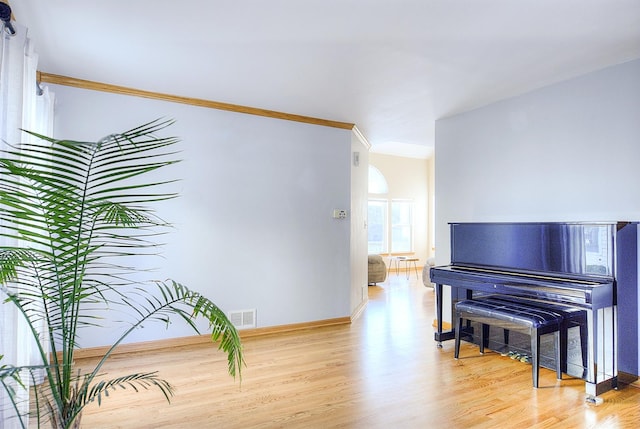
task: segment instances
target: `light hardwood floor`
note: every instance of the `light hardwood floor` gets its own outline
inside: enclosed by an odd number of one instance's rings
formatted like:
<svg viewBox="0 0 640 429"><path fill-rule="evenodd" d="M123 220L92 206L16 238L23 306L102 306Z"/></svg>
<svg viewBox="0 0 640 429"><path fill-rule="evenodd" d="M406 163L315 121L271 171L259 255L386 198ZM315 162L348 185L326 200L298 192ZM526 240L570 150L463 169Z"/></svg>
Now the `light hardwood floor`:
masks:
<svg viewBox="0 0 640 429"><path fill-rule="evenodd" d="M176 394L169 405L158 391L117 391L105 400L100 408L93 406L86 410L83 419L83 428L446 428L636 428L640 419L640 389L630 386L603 394L604 403L597 406L585 403L584 382L577 379L556 380L554 371L541 368L539 389L531 388L531 366L490 352L481 357L476 346L463 343L460 360L453 360L453 341L438 350L433 338L434 293L413 276L408 282L402 273L398 276L392 273L384 284L369 287L370 301L365 311L353 324L251 338L244 340L246 363L241 384L226 375L225 357L213 347L193 346L115 357L106 368L110 376L145 370L157 370L176 387Z"/></svg>

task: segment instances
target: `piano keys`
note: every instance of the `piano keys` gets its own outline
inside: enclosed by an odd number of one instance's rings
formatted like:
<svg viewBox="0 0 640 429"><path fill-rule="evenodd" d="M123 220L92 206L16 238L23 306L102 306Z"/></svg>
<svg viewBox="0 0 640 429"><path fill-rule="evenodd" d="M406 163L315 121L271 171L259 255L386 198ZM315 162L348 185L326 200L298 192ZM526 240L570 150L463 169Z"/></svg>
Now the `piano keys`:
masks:
<svg viewBox="0 0 640 429"><path fill-rule="evenodd" d="M584 373L587 395L596 396L618 385L618 306L620 293L637 292L637 224L605 222L601 223L547 223L450 223L451 241L451 265L430 268L430 281L435 284L436 296L437 330L434 337L440 348L442 342L454 338L454 330L443 331L443 285L451 286L451 308L457 300L473 298L474 294L497 294L523 296L545 302L560 303L587 310L587 366ZM634 307L623 312L632 318L627 325L635 328L635 340L632 333L627 338L637 347L637 305L625 303ZM632 377L638 373L637 349L635 356L625 356ZM617 274L629 283L622 288L617 281Z"/></svg>

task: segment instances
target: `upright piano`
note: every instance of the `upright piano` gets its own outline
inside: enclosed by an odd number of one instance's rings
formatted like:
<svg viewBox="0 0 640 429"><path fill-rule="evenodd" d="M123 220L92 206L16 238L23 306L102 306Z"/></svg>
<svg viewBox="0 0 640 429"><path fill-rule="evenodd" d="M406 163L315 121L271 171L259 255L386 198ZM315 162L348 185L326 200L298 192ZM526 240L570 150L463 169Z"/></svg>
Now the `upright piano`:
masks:
<svg viewBox="0 0 640 429"><path fill-rule="evenodd" d="M443 341L455 338L453 330L443 331L444 284L451 287L451 308L457 300L471 299L478 294L498 294L522 296L545 302L560 303L585 309L587 314L587 366L583 372L587 395L596 396L617 386L619 363L623 365L626 376L638 378L638 326L637 223L605 222L565 222L521 223L451 223L451 265L431 267L430 279L435 285L436 296L437 328L435 338L440 348ZM623 323L624 331L618 330L619 323Z"/></svg>

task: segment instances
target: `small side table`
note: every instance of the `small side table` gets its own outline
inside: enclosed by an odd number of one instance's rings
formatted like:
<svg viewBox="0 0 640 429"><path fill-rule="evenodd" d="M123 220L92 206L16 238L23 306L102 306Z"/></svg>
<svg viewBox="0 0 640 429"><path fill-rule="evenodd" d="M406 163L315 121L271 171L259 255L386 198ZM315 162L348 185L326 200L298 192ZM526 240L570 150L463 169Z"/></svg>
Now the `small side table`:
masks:
<svg viewBox="0 0 640 429"><path fill-rule="evenodd" d="M417 264L418 258L412 258L404 256L390 256L388 274L390 274L393 265L395 264L395 271L397 276L401 266L401 262L405 262L405 268L407 275L408 280L410 276L410 268L412 261L416 275L416 277L419 278L419 276L417 268Z"/></svg>
<svg viewBox="0 0 640 429"><path fill-rule="evenodd" d="M419 276L417 268L417 262L420 259L416 258L405 258L401 260L404 261L406 265L405 266L407 278L408 280L410 276L410 267L411 263L413 263L415 274L416 272L416 278L419 278Z"/></svg>
<svg viewBox="0 0 640 429"><path fill-rule="evenodd" d="M397 276L399 272L399 262L404 260L407 257L403 256L389 256L389 263L388 274L390 274L392 267L395 262L395 272Z"/></svg>

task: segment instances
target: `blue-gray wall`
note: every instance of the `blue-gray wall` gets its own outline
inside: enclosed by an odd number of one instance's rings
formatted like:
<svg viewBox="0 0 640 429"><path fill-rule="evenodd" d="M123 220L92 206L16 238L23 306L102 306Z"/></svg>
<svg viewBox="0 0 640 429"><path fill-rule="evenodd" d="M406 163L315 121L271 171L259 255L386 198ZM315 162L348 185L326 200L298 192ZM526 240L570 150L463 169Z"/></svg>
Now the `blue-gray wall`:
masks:
<svg viewBox="0 0 640 429"><path fill-rule="evenodd" d="M173 118L177 121L166 133L182 138L180 157L185 161L161 173L166 177L176 177L182 180L174 187L182 196L160 206L159 214L176 226L165 239L164 259L134 262L142 266L159 266L148 278L172 278L209 297L225 311L257 309L258 328L351 316L351 310L361 302L352 302L350 255L350 221L332 219L333 208L350 210L352 131L115 94L51 85L56 95L55 137L95 140L109 133L123 131L156 118ZM149 324L135 333L128 341L143 341L194 334L180 322L167 331L164 326ZM82 332L80 342L85 347L106 345L116 336L115 331L88 331Z"/></svg>

